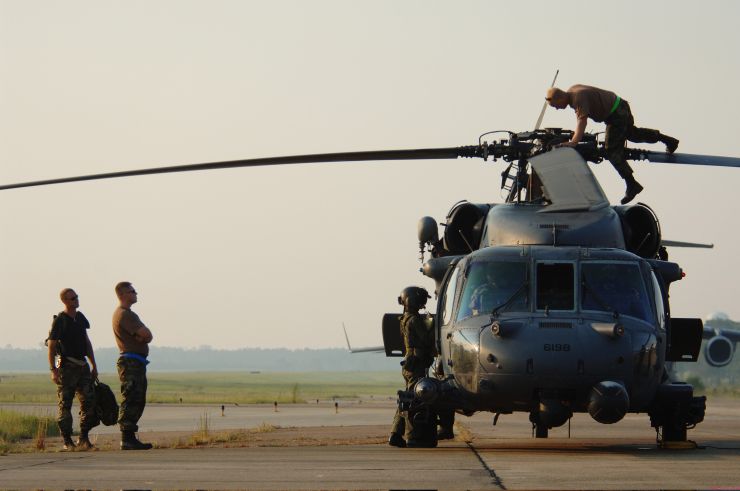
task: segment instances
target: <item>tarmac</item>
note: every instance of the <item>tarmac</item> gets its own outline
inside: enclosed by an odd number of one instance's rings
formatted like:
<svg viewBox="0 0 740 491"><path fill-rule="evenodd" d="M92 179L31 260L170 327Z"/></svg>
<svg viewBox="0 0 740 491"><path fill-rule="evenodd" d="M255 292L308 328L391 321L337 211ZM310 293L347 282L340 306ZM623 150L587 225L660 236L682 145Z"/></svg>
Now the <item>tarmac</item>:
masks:
<svg viewBox="0 0 740 491"><path fill-rule="evenodd" d="M379 443L340 445L326 444L287 446L249 446L241 448L157 449L148 451L40 452L0 456L0 488L77 489L105 488L132 489L176 488L247 489L620 489L740 489L740 400L709 400L706 420L688 433L698 448L675 450L658 449L646 414L631 414L615 425L601 425L578 413L569 424L551 431L549 439L533 439L526 414L502 415L494 428L490 413L458 418L458 429L467 432L469 442L458 440L441 442L437 449L398 449ZM361 404L341 403L338 413L331 403L283 406L276 413L271 406L248 406L239 411L230 407L220 417L220 407L182 406L176 411L166 406L153 405L147 408L142 419L171 429L190 425L207 411L215 411L214 422L237 429L271 417L292 424L296 433L349 431L358 434L383 435L392 418L393 406L388 402L373 401ZM151 433L142 430L142 440Z"/></svg>

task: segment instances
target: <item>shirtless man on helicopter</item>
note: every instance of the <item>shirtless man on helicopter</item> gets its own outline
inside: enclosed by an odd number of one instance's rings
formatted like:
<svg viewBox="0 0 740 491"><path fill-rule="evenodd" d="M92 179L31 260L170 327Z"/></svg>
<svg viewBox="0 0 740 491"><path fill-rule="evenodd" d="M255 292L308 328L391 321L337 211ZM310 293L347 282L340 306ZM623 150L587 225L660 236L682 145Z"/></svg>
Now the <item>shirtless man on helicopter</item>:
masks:
<svg viewBox="0 0 740 491"><path fill-rule="evenodd" d="M636 127L628 102L622 99L613 92L590 86L577 84L564 91L554 86L547 90L546 99L550 106L560 110L569 106L575 110L577 118L577 124L571 139L559 146L575 147L583 138L588 118L596 122L606 122L606 138L605 142L606 156L626 183L626 192L620 203L627 204L644 189L635 179L632 170L625 157L625 142L628 140L635 143L654 143L661 142L666 145L667 152L672 153L677 149L680 140L663 134L658 130Z"/></svg>

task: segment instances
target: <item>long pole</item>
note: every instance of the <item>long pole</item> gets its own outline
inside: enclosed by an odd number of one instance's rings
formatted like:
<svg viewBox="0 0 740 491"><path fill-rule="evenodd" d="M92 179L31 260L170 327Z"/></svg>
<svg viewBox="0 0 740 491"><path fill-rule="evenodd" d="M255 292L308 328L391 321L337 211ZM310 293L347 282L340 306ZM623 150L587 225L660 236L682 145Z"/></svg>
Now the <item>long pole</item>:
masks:
<svg viewBox="0 0 740 491"><path fill-rule="evenodd" d="M543 119L548 103L546 100L543 104L540 114L535 127L535 131L539 129ZM550 88L554 87L557 77L559 73L559 69L558 68L551 84Z"/></svg>

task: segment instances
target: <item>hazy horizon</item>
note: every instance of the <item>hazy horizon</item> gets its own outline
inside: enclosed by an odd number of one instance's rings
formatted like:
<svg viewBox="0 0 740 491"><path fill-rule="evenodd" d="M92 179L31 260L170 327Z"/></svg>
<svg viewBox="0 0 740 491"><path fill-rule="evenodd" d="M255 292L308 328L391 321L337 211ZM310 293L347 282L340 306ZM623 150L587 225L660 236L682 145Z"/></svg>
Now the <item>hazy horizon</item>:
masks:
<svg viewBox="0 0 740 491"><path fill-rule="evenodd" d="M313 348L299 349L277 348L246 348L236 349L192 348L153 346L150 355L151 364L147 366L147 371L188 371L192 372L205 371L327 371L399 371L399 357L386 358L384 353L359 353L353 354L342 348ZM44 349L36 348L20 348L14 349L0 348L0 373L43 373L48 375L48 357ZM102 373L116 373L116 362L119 357L119 349L112 347L99 347L94 350L98 371Z"/></svg>

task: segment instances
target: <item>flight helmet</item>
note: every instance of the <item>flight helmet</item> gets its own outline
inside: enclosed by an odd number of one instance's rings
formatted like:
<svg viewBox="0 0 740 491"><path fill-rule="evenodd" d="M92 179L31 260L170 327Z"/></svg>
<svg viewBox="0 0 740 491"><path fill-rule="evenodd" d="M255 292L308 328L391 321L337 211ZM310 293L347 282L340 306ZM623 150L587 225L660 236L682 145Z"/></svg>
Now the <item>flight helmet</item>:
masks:
<svg viewBox="0 0 740 491"><path fill-rule="evenodd" d="M431 297L425 289L417 286L409 286L402 290L398 298L398 303L403 306L409 311L417 311L425 306L427 301Z"/></svg>

